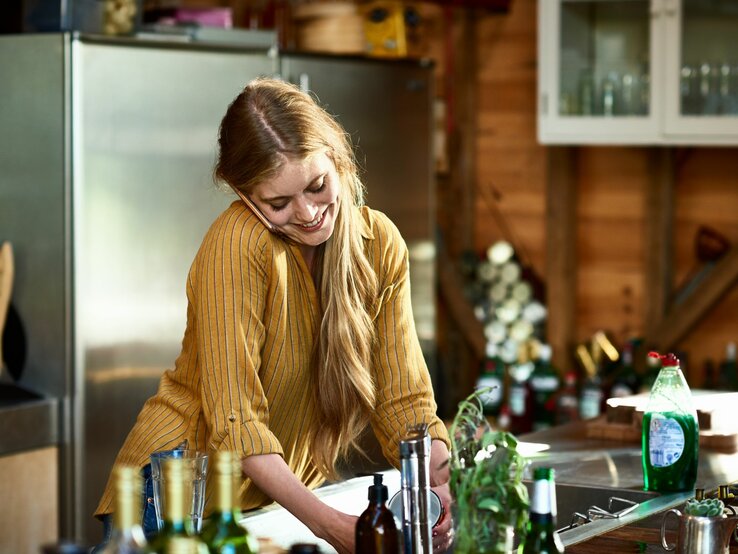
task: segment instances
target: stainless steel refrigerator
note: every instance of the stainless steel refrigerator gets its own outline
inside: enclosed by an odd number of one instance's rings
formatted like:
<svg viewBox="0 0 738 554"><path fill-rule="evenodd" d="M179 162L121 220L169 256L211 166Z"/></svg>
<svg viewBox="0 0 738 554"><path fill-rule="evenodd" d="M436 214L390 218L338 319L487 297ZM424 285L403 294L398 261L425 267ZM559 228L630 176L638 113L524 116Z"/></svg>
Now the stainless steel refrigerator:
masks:
<svg viewBox="0 0 738 554"><path fill-rule="evenodd" d="M228 104L250 78L277 73L276 57L268 51L127 40L108 40L63 34L0 36L0 168L0 237L14 244L17 272L13 299L27 334L28 359L21 378L22 385L63 400L61 474L62 532L65 537L93 541L100 538L100 525L91 517L116 454L144 401L155 391L161 373L172 365L180 349L186 318L185 280L189 266L209 224L233 198L215 188L211 178L218 124Z"/></svg>
<svg viewBox="0 0 738 554"><path fill-rule="evenodd" d="M13 302L24 325L29 354L19 383L61 401L61 532L64 537L90 542L100 540L100 525L91 517L116 454L145 400L154 393L161 373L172 366L180 348L186 317L185 281L188 269L208 225L234 197L214 187L211 176L219 120L241 87L254 76L280 73L310 86L352 134L364 159L369 203L394 219L411 247L414 307L423 346L432 366L434 318L430 126L431 70L419 64L275 55L275 50L55 34L0 36L0 240L11 240L15 250L16 274Z"/></svg>

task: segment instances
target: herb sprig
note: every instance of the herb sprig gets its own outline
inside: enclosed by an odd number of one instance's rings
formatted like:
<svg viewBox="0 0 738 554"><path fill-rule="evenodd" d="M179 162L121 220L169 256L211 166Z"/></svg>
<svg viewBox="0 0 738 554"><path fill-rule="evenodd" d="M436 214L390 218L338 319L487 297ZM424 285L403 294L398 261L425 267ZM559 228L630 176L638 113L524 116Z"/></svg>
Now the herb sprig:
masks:
<svg viewBox="0 0 738 554"><path fill-rule="evenodd" d="M490 387L477 390L460 403L450 429L452 449L449 461L450 477L450 489L455 502L455 553L496 553L507 552L509 528L513 529L516 535L523 536L528 519L529 502L527 490L522 481L526 460L517 450L518 440L510 433L492 429L483 413L481 397L490 391Z"/></svg>

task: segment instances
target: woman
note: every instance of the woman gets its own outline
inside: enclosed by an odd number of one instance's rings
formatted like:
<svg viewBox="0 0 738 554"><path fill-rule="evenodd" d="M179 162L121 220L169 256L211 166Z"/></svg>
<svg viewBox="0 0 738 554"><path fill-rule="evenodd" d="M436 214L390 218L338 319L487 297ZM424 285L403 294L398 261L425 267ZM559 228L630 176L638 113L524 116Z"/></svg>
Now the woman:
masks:
<svg viewBox="0 0 738 554"><path fill-rule="evenodd" d="M239 453L245 478L240 494L242 509L256 508L272 500L282 505L339 552L353 552L355 519L323 504L310 490L335 475L335 461L349 451L368 422L372 427L389 462L399 465L399 442L409 425L427 423L432 440L431 484L449 511L447 430L437 416L429 377L416 335L411 312L407 250L398 230L385 216L362 205L363 190L346 133L311 97L290 84L268 78L251 82L230 105L221 123L215 177L231 186L241 196L212 224L193 262L187 281L188 312L182 351L173 369L164 373L157 394L147 401L115 462L145 466L152 451L172 448L184 441L197 450L227 449ZM446 550L452 538L449 517L434 530L436 550ZM110 482L96 512L98 516L111 512L112 499Z"/></svg>

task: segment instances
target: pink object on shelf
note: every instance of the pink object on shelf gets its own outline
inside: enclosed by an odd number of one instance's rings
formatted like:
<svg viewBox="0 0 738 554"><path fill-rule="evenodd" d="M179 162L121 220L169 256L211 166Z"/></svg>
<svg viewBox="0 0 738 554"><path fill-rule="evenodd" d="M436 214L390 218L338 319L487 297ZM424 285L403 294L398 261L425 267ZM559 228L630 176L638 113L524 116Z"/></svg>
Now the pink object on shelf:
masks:
<svg viewBox="0 0 738 554"><path fill-rule="evenodd" d="M174 20L178 23L196 23L202 26L226 28L233 28L233 23L232 12L231 8L177 8L173 14Z"/></svg>

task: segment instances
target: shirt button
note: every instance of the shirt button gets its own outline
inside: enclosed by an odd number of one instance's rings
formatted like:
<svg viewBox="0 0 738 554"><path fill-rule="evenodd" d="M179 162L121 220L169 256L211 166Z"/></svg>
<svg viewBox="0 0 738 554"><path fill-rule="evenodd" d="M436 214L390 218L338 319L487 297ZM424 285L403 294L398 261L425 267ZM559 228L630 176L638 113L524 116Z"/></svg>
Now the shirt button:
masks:
<svg viewBox="0 0 738 554"><path fill-rule="evenodd" d="M229 421L231 422L235 422L236 420L237 419L235 414L233 413L231 413L228 418Z"/></svg>

